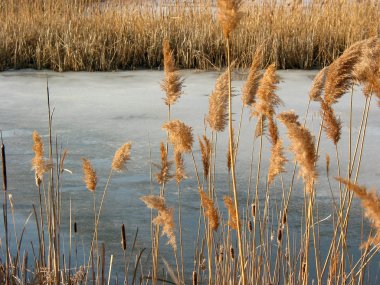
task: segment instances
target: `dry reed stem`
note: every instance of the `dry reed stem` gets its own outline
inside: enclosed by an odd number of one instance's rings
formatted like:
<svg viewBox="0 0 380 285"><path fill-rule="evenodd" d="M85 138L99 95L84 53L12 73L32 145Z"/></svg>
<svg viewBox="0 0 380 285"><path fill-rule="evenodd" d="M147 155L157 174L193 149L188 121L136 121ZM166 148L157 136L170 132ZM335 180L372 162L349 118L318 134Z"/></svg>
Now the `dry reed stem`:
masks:
<svg viewBox="0 0 380 285"><path fill-rule="evenodd" d="M85 158L82 158L82 163L83 177L83 181L89 191L94 192L96 189L97 181L97 177L96 172L92 166L89 160Z"/></svg>
<svg viewBox="0 0 380 285"><path fill-rule="evenodd" d="M227 124L228 118L228 69L224 73L219 76L217 80L213 91L209 98L209 110L207 118L207 122L209 123L211 129L216 132L220 132L224 130Z"/></svg>
<svg viewBox="0 0 380 285"><path fill-rule="evenodd" d="M130 157L131 143L129 142L120 147L115 153L112 163L112 169L115 171L122 171L126 168L125 167L126 162L130 160Z"/></svg>
<svg viewBox="0 0 380 285"><path fill-rule="evenodd" d="M237 230L239 225L239 223L237 220L236 210L234 202L231 197L225 196L224 195L223 200L225 205L228 211L229 215L229 219L228 223L231 228Z"/></svg>
<svg viewBox="0 0 380 285"><path fill-rule="evenodd" d="M247 79L243 87L242 92L242 101L244 106L250 106L255 103L256 99L255 100L256 94L262 74L260 68L262 64L263 58L263 52L261 48L258 48L254 54Z"/></svg>
<svg viewBox="0 0 380 285"><path fill-rule="evenodd" d="M172 246L175 251L177 250L176 239L174 232L175 227L174 218L174 208L167 208L164 198L158 196L150 195L148 196L144 196L139 198L144 202L148 208L158 210L158 215L152 221L153 224L160 226L162 226L162 235L166 235L168 239L168 243L167 244Z"/></svg>
<svg viewBox="0 0 380 285"><path fill-rule="evenodd" d="M219 217L217 209L215 208L214 201L208 197L206 193L200 187L199 191L201 202L201 204L204 209L205 216L206 216L209 222L210 227L213 231L217 231L219 224Z"/></svg>
<svg viewBox="0 0 380 285"><path fill-rule="evenodd" d="M278 119L284 124L287 129L287 134L291 142L290 150L294 153L296 161L300 164L300 168L299 173L302 177L304 181L307 192L311 193L313 189L313 183L317 177L316 162L318 158L315 148L315 143L314 139L307 128L301 125L298 121L298 115L291 111L289 112L283 112L278 115Z"/></svg>
<svg viewBox="0 0 380 285"><path fill-rule="evenodd" d="M342 124L341 120L335 116L334 110L331 105L326 104L324 100L322 99L321 98L320 105L321 103L321 108L320 112L322 119L322 124L323 128L325 131L328 138L329 138L336 146L339 141L341 136L341 132Z"/></svg>
<svg viewBox="0 0 380 285"><path fill-rule="evenodd" d="M365 216L369 219L376 230L376 235L369 238L368 243L372 244L378 248L380 248L380 198L375 189L371 190L372 191L367 191L366 187L357 185L359 184L350 182L348 179L340 178L342 177L337 177L336 179L347 186L349 190L351 190L355 193L357 197L361 199L363 208L364 208Z"/></svg>
<svg viewBox="0 0 380 285"><path fill-rule="evenodd" d="M191 152L192 148L193 141L194 141L192 133L192 128L188 126L179 120L171 120L173 121L166 122L163 126L162 128L168 132L169 140L173 145L176 152L187 153Z"/></svg>

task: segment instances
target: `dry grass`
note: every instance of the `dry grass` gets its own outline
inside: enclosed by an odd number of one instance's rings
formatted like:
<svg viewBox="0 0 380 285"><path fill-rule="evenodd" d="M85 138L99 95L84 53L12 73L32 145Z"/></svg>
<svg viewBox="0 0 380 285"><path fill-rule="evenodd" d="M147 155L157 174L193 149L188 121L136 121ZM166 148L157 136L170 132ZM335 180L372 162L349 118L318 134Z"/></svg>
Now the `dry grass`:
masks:
<svg viewBox="0 0 380 285"><path fill-rule="evenodd" d="M180 68L219 69L227 64L222 30L213 28L218 25L214 7L210 6L207 0L196 1L192 4L143 4L126 2L121 0L112 0L103 2L86 0L74 1L55 0L39 1L22 0L18 1L6 0L0 4L0 70L15 68L24 68L51 69L59 71L84 70L90 71L163 67L162 46L165 38L169 38L175 60ZM264 66L274 62L278 68L308 68L324 66L330 63L341 54L343 50L355 42L380 33L380 9L378 1L321 1L315 0L303 5L269 1L244 1L240 23L230 39L235 43L230 57L238 59L236 67L250 67L252 56L258 46L262 46Z"/></svg>

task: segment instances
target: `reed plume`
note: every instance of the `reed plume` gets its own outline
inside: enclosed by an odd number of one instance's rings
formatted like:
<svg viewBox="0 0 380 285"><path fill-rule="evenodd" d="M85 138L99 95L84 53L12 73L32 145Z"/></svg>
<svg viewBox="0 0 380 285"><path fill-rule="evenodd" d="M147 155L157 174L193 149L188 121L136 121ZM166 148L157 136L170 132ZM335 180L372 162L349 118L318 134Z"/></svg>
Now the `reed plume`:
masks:
<svg viewBox="0 0 380 285"><path fill-rule="evenodd" d="M200 187L199 191L201 202L201 204L204 210L205 215L207 218L209 222L210 228L215 231L217 231L219 224L219 216L214 204L214 201L208 197L206 193Z"/></svg>
<svg viewBox="0 0 380 285"><path fill-rule="evenodd" d="M221 25L225 38L229 38L231 33L236 27L241 17L241 14L239 10L240 6L241 6L242 0L217 0L218 15L218 19Z"/></svg>
<svg viewBox="0 0 380 285"><path fill-rule="evenodd" d="M271 144L274 145L276 144L279 138L278 128L276 123L273 117L270 117L268 121L268 125L269 137L271 141Z"/></svg>
<svg viewBox="0 0 380 285"><path fill-rule="evenodd" d="M340 177L335 178L340 182L346 185L348 189L353 191L357 197L361 199L362 205L364 209L365 215L371 222L374 227L375 227L376 231L376 236L369 238L368 243L372 244L380 249L380 198L375 189L371 190L372 191L367 191L366 187L350 182L348 179L344 179Z"/></svg>
<svg viewBox="0 0 380 285"><path fill-rule="evenodd" d="M275 114L275 110L282 102L281 100L275 92L277 89L277 83L279 82L278 78L276 74L276 69L275 64L271 64L266 70L260 82L257 92L257 96L258 102L252 105L251 112L252 116L265 116L269 118Z"/></svg>
<svg viewBox="0 0 380 285"><path fill-rule="evenodd" d="M207 118L209 124L211 129L216 132L220 132L224 130L227 124L228 116L228 100L229 96L228 91L229 90L228 85L228 80L229 76L228 74L228 70L227 70L219 76L217 80L213 91L209 98L209 112Z"/></svg>
<svg viewBox="0 0 380 285"><path fill-rule="evenodd" d="M284 124L287 129L287 134L291 142L290 150L295 154L295 159L300 165L299 175L302 177L307 191L311 193L313 189L313 184L317 176L316 163L318 157L315 148L315 142L313 137L307 128L301 125L298 121L298 116L294 112L290 111L291 112L283 112L278 115L278 119Z"/></svg>
<svg viewBox="0 0 380 285"><path fill-rule="evenodd" d="M256 94L262 74L260 68L262 64L263 58L263 53L262 48L258 48L255 53L252 61L247 79L243 87L242 92L242 101L244 106L250 106L255 103L256 99L255 100Z"/></svg>
<svg viewBox="0 0 380 285"><path fill-rule="evenodd" d="M376 37L373 37L366 40L362 41L357 44L361 47L362 54L354 68L353 72L357 81L362 84L373 81L377 77L380 60L380 39Z"/></svg>
<svg viewBox="0 0 380 285"><path fill-rule="evenodd" d="M324 87L326 79L326 76L328 71L328 67L325 67L319 71L313 80L311 89L309 93L309 99L313 101L320 101Z"/></svg>
<svg viewBox="0 0 380 285"><path fill-rule="evenodd" d="M323 128L325 131L327 136L336 146L339 141L341 136L341 133L342 123L340 119L336 117L333 109L332 106L328 105L322 98L320 102L321 106L321 110L320 113L322 117L323 125L322 123Z"/></svg>
<svg viewBox="0 0 380 285"><path fill-rule="evenodd" d="M356 79L355 73L353 72L356 64L358 63L361 57L362 53L362 44L358 43L345 50L343 54L330 65L327 73L325 87L325 100L328 105L331 105L337 102L347 91L354 83Z"/></svg>
<svg viewBox="0 0 380 285"><path fill-rule="evenodd" d="M175 151L175 155L174 153L175 159L175 165L176 167L175 178L178 185L182 180L187 178L184 168L184 161L181 152Z"/></svg>
<svg viewBox="0 0 380 285"><path fill-rule="evenodd" d="M271 184L274 180L275 177L281 173L285 172L285 165L287 161L287 160L284 155L283 143L281 139L278 139L274 145L272 145L271 150L271 155L269 164L268 175L268 184Z"/></svg>
<svg viewBox="0 0 380 285"><path fill-rule="evenodd" d="M154 165L160 169L160 173L156 173L157 182L161 185L167 183L171 178L172 180L173 176L170 172L171 170L172 162L170 161L168 161L168 156L165 145L163 142L161 142L160 147L161 161L161 165Z"/></svg>
<svg viewBox="0 0 380 285"><path fill-rule="evenodd" d="M97 181L97 177L96 172L92 166L89 160L85 158L82 158L82 163L83 177L83 181L89 191L94 192L96 189Z"/></svg>
<svg viewBox="0 0 380 285"><path fill-rule="evenodd" d="M175 63L172 52L170 49L169 42L166 40L164 40L163 49L164 60L164 64L165 78L161 84L161 89L165 92L166 96L164 99L165 104L169 106L174 104L180 97L184 93L182 92L183 80L179 73L175 68Z"/></svg>
<svg viewBox="0 0 380 285"><path fill-rule="evenodd" d="M229 221L228 223L231 228L237 230L238 228L239 223L237 220L236 210L234 202L231 197L225 196L224 195L223 200L225 205L228 211L229 215Z"/></svg>
<svg viewBox="0 0 380 285"><path fill-rule="evenodd" d="M174 232L175 227L174 218L174 209L166 207L165 199L162 197L152 195L148 196L144 196L139 198L144 202L148 208L158 210L158 215L152 221L153 224L157 225L162 227L162 235L166 235L168 239L167 244L172 246L175 251L177 250L176 239Z"/></svg>
<svg viewBox="0 0 380 285"><path fill-rule="evenodd" d="M205 142L202 142L202 140L198 135L198 139L200 147L202 158L203 169L204 173L204 177L207 178L209 174L210 167L211 151L212 153L211 143L209 139L204 135L203 136L203 141Z"/></svg>
<svg viewBox="0 0 380 285"><path fill-rule="evenodd" d="M121 146L115 153L112 163L112 169L115 171L121 171L125 169L125 166L126 162L130 160L130 157L131 143L129 142Z"/></svg>
<svg viewBox="0 0 380 285"><path fill-rule="evenodd" d="M51 166L51 164L46 161L44 157L44 147L42 139L36 130L35 130L32 135L32 136L34 143L32 148L35 154L34 158L32 160L32 168L35 172L36 181L37 185L39 184L42 179L43 181L43 174L49 170Z"/></svg>
<svg viewBox="0 0 380 285"><path fill-rule="evenodd" d="M263 116L260 116L258 119L257 124L256 122L255 135L254 133L255 138L257 138L264 135L266 131L267 127L267 117Z"/></svg>
<svg viewBox="0 0 380 285"><path fill-rule="evenodd" d="M179 120L171 120L173 121L166 122L163 126L162 128L166 130L168 132L169 140L173 145L176 152L186 153L191 152L192 148L193 141L194 141L192 133L192 128L188 126Z"/></svg>

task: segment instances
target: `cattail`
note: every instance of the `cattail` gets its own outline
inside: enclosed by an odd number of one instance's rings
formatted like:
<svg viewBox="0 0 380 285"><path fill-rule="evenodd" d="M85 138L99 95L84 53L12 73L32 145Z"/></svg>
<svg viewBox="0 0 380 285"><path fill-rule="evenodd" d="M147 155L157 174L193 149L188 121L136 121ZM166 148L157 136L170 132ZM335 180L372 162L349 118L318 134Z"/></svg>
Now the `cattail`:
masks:
<svg viewBox="0 0 380 285"><path fill-rule="evenodd" d="M173 144L175 151L182 152L187 152L185 153L191 152L192 148L193 141L194 141L192 133L192 128L186 125L182 122L178 120L173 120L164 124L162 128L166 130L168 133L169 137L169 141Z"/></svg>
<svg viewBox="0 0 380 285"><path fill-rule="evenodd" d="M285 209L282 217L282 225L285 225L287 222L287 209Z"/></svg>
<svg viewBox="0 0 380 285"><path fill-rule="evenodd" d="M224 196L223 201L224 199L224 203L228 211L229 215L229 223L228 223L231 228L237 230L238 228L239 222L237 221L236 212L237 211L234 204L233 200L229 197L228 196Z"/></svg>
<svg viewBox="0 0 380 285"><path fill-rule="evenodd" d="M322 98L320 102L321 106L321 111L320 111L322 118L323 123L322 124L323 128L325 131L327 136L336 146L338 142L339 142L341 134L342 123L340 119L335 116L333 108L329 105L328 105Z"/></svg>
<svg viewBox="0 0 380 285"><path fill-rule="evenodd" d="M5 147L2 141L1 146L1 155L2 167L3 185L3 190L6 191L7 191L7 175L6 160L5 151ZM1 136L1 141L2 139L2 137Z"/></svg>
<svg viewBox="0 0 380 285"><path fill-rule="evenodd" d="M183 92L182 91L183 81L178 73L175 69L175 64L172 52L170 49L169 42L165 39L163 46L164 64L165 78L161 85L161 89L166 93L166 97L164 100L165 104L169 106L172 105L179 99Z"/></svg>
<svg viewBox="0 0 380 285"><path fill-rule="evenodd" d="M228 39L229 38L231 33L236 27L241 17L241 12L240 14L239 10L242 0L217 0L218 15L218 19L222 27L224 36Z"/></svg>
<svg viewBox="0 0 380 285"><path fill-rule="evenodd" d="M184 161L181 152L175 151L175 155L174 153L175 159L175 165L176 167L175 178L178 185L182 180L187 178L184 168Z"/></svg>
<svg viewBox="0 0 380 285"><path fill-rule="evenodd" d="M301 125L298 121L298 116L293 112L282 112L278 117L281 122L286 126L288 132L288 136L291 142L291 150L295 156L295 160L300 164L300 168L299 173L302 177L304 181L306 189L310 194L312 190L314 181L317 177L316 163L318 158L316 152L314 139L310 133L308 129Z"/></svg>
<svg viewBox="0 0 380 285"><path fill-rule="evenodd" d="M330 162L330 158L329 154L326 154L326 170L327 176L329 176Z"/></svg>
<svg viewBox="0 0 380 285"><path fill-rule="evenodd" d="M232 157L231 153L231 149L229 148L228 147L227 154L227 168L229 173L231 170L231 157ZM232 152L235 153L236 147L236 145L234 141L234 130L232 127L232 135L231 133L232 139L231 138L232 144Z"/></svg>
<svg viewBox="0 0 380 285"><path fill-rule="evenodd" d="M228 89L229 91L228 84L228 69L223 74L219 76L217 80L213 91L209 98L209 112L207 117L207 121L209 124L211 129L216 132L220 132L224 130L227 124L228 114L228 100L229 96Z"/></svg>
<svg viewBox="0 0 380 285"><path fill-rule="evenodd" d="M251 110L251 115L257 117L262 116L271 117L275 114L275 110L278 106L282 104L281 100L275 92L277 89L277 83L279 82L278 78L276 74L276 69L275 64L271 64L266 70L260 82L257 92L257 97L258 101L252 105Z"/></svg>
<svg viewBox="0 0 380 285"><path fill-rule="evenodd" d="M235 258L234 249L231 244L230 249L230 256L232 260Z"/></svg>
<svg viewBox="0 0 380 285"><path fill-rule="evenodd" d="M43 179L43 174L47 171L49 170L50 165L46 161L44 158L44 150L42 138L39 135L37 131L34 131L32 135L34 143L33 148L32 148L35 154L35 155L32 161L32 168L35 172L36 177L41 180Z"/></svg>
<svg viewBox="0 0 380 285"><path fill-rule="evenodd" d="M347 49L343 54L330 65L327 73L325 87L325 100L328 105L331 105L337 102L347 91L352 85L356 77L353 71L355 66L360 59L362 53L361 44L356 44Z"/></svg>
<svg viewBox="0 0 380 285"><path fill-rule="evenodd" d="M121 171L125 169L125 166L126 162L130 160L130 156L131 144L130 142L123 144L115 153L112 163L112 169L115 171Z"/></svg>
<svg viewBox="0 0 380 285"><path fill-rule="evenodd" d="M168 182L173 176L170 172L172 164L172 162L168 161L166 148L163 142L161 142L160 146L161 160L161 164L160 166L156 165L158 168L159 166L160 172L158 173L156 173L157 182L161 185Z"/></svg>
<svg viewBox="0 0 380 285"><path fill-rule="evenodd" d="M311 89L309 93L309 96L310 100L315 101L320 101L321 99L322 93L324 88L328 67L326 67L324 68L318 72L313 81Z"/></svg>
<svg viewBox="0 0 380 285"><path fill-rule="evenodd" d="M253 205L251 207L252 217L255 218L256 214L256 206L255 202L251 204Z"/></svg>
<svg viewBox="0 0 380 285"><path fill-rule="evenodd" d="M219 251L218 258L219 263L222 263L224 259L224 250L222 246L221 247Z"/></svg>
<svg viewBox="0 0 380 285"><path fill-rule="evenodd" d="M211 143L209 139L204 135L203 136L203 143L200 137L198 137L202 158L203 169L204 173L204 177L207 178L209 174L210 164L212 148L211 147Z"/></svg>
<svg viewBox="0 0 380 285"><path fill-rule="evenodd" d="M201 189L199 189L199 191L201 202L202 207L204 208L205 214L209 222L210 228L215 231L217 231L219 224L219 216L214 204L214 201L208 197L206 193Z"/></svg>
<svg viewBox="0 0 380 285"><path fill-rule="evenodd" d="M249 232L252 232L253 228L252 223L249 219L248 224L248 228Z"/></svg>
<svg viewBox="0 0 380 285"><path fill-rule="evenodd" d="M121 243L123 251L127 250L126 249L126 239L125 226L126 225L122 224L121 229Z"/></svg>
<svg viewBox="0 0 380 285"><path fill-rule="evenodd" d="M77 231L77 222L74 222L74 232L76 235Z"/></svg>
<svg viewBox="0 0 380 285"><path fill-rule="evenodd" d="M368 240L368 243L373 245L380 249L380 244L379 246L380 240L380 197L375 190L367 191L366 187L358 185L349 181L349 180L338 177L337 180L342 183L346 185L348 189L354 192L358 198L360 198L364 209L365 215L371 222L376 229L376 235Z"/></svg>
<svg viewBox="0 0 380 285"><path fill-rule="evenodd" d="M171 245L174 251L177 251L176 238L174 232L175 227L174 218L174 208L167 208L165 203L165 199L162 197L150 195L151 196L144 196L140 198L147 206L147 207L151 209L156 209L158 212L158 216L153 219L152 223L156 225L162 226L162 235L166 235L168 238L168 242L167 244Z"/></svg>
<svg viewBox="0 0 380 285"><path fill-rule="evenodd" d="M192 283L193 285L197 285L198 283L197 276L197 272L195 271L193 271L192 278Z"/></svg>
<svg viewBox="0 0 380 285"><path fill-rule="evenodd" d="M281 243L282 239L282 228L279 228L278 230L277 239L278 243Z"/></svg>
<svg viewBox="0 0 380 285"><path fill-rule="evenodd" d="M243 87L242 92L242 101L244 106L250 106L254 103L256 99L255 98L259 83L260 79L262 75L260 69L260 68L262 64L263 57L263 53L262 48L258 48L254 54L252 62L247 79Z"/></svg>
<svg viewBox="0 0 380 285"><path fill-rule="evenodd" d="M97 177L96 172L92 166L89 160L85 158L82 158L82 164L83 176L83 180L86 185L87 189L92 192L94 192L96 188L97 182Z"/></svg>
<svg viewBox="0 0 380 285"><path fill-rule="evenodd" d="M275 177L281 173L285 172L285 165L287 161L287 160L284 155L283 143L282 140L277 140L276 144L271 146L271 153L268 171L268 184L271 184L274 180Z"/></svg>

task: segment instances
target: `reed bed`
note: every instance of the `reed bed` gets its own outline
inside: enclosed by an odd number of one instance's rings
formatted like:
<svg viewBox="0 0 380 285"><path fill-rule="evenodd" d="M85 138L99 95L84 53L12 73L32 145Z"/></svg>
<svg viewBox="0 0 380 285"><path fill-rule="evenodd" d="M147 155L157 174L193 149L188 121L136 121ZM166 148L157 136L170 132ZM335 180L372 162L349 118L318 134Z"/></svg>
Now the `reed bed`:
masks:
<svg viewBox="0 0 380 285"><path fill-rule="evenodd" d="M380 38L373 37L354 43L326 69L322 69L316 77L309 95L304 121L293 111L278 112L278 107L283 103L277 92L278 79L275 62L262 71L258 66L267 60L264 45L250 55L253 60L242 94L241 106L232 106L233 89L231 76L237 62L232 60L239 39L238 24L247 20L240 11L246 7L238 0L218 0L216 18L222 29L220 43L223 47L225 70L216 81L215 87L209 98L209 111L205 120L204 133L197 135L201 157L194 156L195 143L193 128L178 118L173 118L171 110L181 103L183 80L178 70L171 37L162 40L164 77L161 88L166 95L163 102L167 107L168 120L161 125L166 139L160 143L161 162L157 165L158 171L152 177L152 192L140 198L151 212L151 248L136 250L137 231L132 244L126 242L126 226L121 224L121 248L124 271L117 274L120 278L114 281L121 284L158 284L163 283L180 284L369 284L377 278L367 270L380 250L379 242L380 228L379 195L358 184L371 101L380 99ZM31 253L20 251L23 233L17 237L17 251L11 251L8 219L14 215L12 198L8 194L5 143L1 137L1 150L4 202L3 207L5 244L0 273L0 283L9 284L110 284L113 274L113 255L106 259L105 244L98 239L99 225L103 207L113 175L117 172L125 172L133 154L133 143L127 142L121 146L110 161L110 171L104 188L99 187L96 171L88 159L82 158L84 183L93 197L94 227L86 259L80 264L75 260L77 224L70 217L69 254L65 256L61 241L61 183L67 152L60 149L53 141L52 114L49 101L50 95L47 87L49 133L47 137L48 153L44 153L44 141L37 132L33 133L35 157L32 162L39 196L33 211L38 237ZM193 253L183 252L182 221L182 205L181 194L184 179L189 179L192 188L199 196L197 239ZM238 188L236 172L242 115L236 120L238 107L242 112L249 111L252 118L250 124L257 124L254 137L251 163L245 167L251 169L245 189ZM355 196L363 202L364 214L372 224L368 235L362 235L360 255L354 258L348 245L351 227L350 216ZM224 131L228 133L227 161L228 191L222 198L217 189L218 178L215 171L218 160L215 149L221 145L217 135ZM328 180L332 197L331 223L328 227L329 235L325 236L326 229L320 229L321 218L317 202L319 178ZM360 126L352 126L352 108L353 86L362 85L364 106ZM337 169L330 169L330 155L326 156L326 167L322 170L317 168L321 143L334 145ZM321 114L318 133L313 134L306 124L310 104L319 104ZM333 111L342 96L350 96L350 122L342 122ZM289 218L290 206L296 190L304 193L301 205L303 214L297 222ZM175 183L178 190L177 205L169 204L167 197L173 193L167 191L169 183ZM173 253L171 261L162 260L160 253L163 245L169 247ZM184 159L192 161L194 178L187 178ZM341 143L341 129L344 124L348 128L348 146ZM145 269L140 261L143 255L151 259L150 267ZM349 153L347 165L341 164L343 151ZM193 268L185 268L185 257L193 260ZM270 158L263 153L267 142L270 147ZM295 178L297 174L302 180L301 188L296 185ZM284 140L288 140L290 153L285 153ZM258 152L257 161L253 160L253 152ZM353 127L359 128L354 138ZM285 133L280 131L280 124L284 126ZM263 164L264 159L269 159L269 164Z"/></svg>
<svg viewBox="0 0 380 285"><path fill-rule="evenodd" d="M68 1L60 0L23 0L17 1L7 0L0 3L0 70L27 68L50 69L57 71L100 71L146 68L153 69L162 68L162 40L168 37L178 68L218 69L228 66L221 31L214 28L217 23L215 1L205 0L183 1L135 1L109 0L105 1L87 0ZM266 1L246 1L241 9L240 29L231 36L235 45L230 57L236 60L236 67L249 68L253 52L261 45L263 52L263 66L275 63L278 68L299 68L303 69L324 67L332 62L349 46L355 42L380 33L380 4L376 0L353 1L325 1L313 0L302 3L302 1Z"/></svg>

